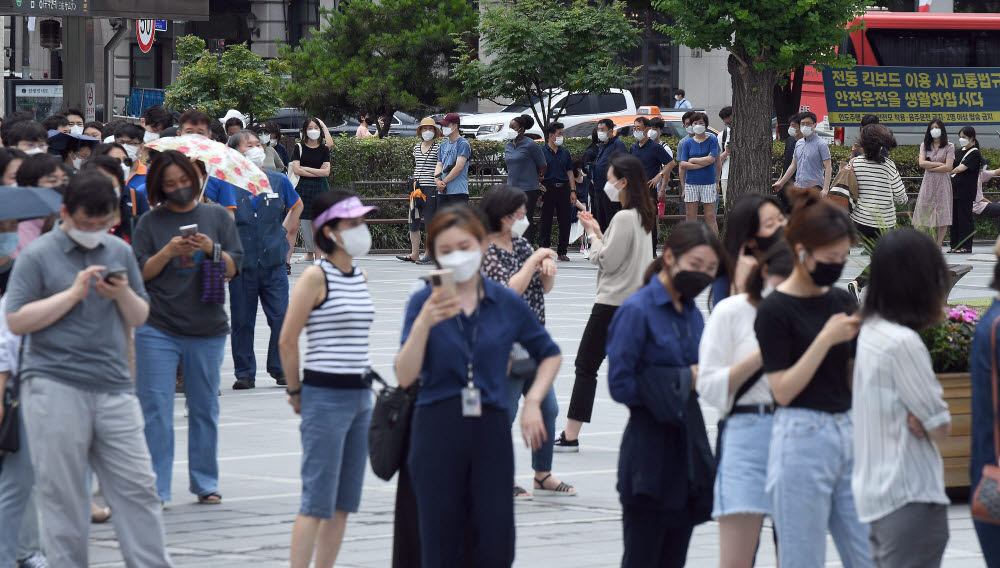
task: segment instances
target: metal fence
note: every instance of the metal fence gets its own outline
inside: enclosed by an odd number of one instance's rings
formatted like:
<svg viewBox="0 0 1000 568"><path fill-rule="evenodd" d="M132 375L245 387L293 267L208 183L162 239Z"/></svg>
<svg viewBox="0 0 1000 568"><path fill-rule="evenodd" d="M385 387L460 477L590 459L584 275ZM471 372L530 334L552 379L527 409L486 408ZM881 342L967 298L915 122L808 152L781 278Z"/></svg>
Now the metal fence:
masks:
<svg viewBox="0 0 1000 568"><path fill-rule="evenodd" d="M148 107L164 103L165 97L165 91L161 89L132 88L129 98L126 103L128 116L135 117L141 117Z"/></svg>

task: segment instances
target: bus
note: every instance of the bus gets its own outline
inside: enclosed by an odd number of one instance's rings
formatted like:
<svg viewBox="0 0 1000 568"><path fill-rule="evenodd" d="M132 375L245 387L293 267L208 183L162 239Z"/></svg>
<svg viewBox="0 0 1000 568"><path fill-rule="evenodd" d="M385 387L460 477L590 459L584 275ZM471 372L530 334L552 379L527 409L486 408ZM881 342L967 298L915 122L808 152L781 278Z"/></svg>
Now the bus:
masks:
<svg viewBox="0 0 1000 568"><path fill-rule="evenodd" d="M863 22L865 29L853 31L838 48L839 52L854 56L858 65L871 66L934 67L1000 67L1000 14L986 13L939 13L870 11L850 25L855 25ZM820 121L828 114L821 72L810 66L805 68L800 107L816 114ZM907 127L892 127L899 144L920 144L926 128L914 125ZM1000 137L996 136L997 126L976 126L981 145L1000 148ZM845 137L853 142L857 136L859 128L837 128L834 132L835 144L844 144Z"/></svg>

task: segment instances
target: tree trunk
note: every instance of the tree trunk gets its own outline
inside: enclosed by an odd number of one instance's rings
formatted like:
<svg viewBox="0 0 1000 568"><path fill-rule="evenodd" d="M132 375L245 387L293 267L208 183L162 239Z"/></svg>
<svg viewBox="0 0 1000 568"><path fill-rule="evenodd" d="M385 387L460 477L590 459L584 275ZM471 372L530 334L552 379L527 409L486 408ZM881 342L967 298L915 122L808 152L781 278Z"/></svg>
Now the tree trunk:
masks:
<svg viewBox="0 0 1000 568"><path fill-rule="evenodd" d="M774 101L775 111L777 118L777 128L778 140L785 139L789 123L787 118L799 112L801 102L801 98L804 76L804 67L800 67L794 70L794 75L789 78L789 82L783 86L776 84L774 90Z"/></svg>
<svg viewBox="0 0 1000 568"><path fill-rule="evenodd" d="M732 142L730 146L730 158L732 162L730 167L726 205L728 211L739 196L753 192L770 193L773 181L771 120L773 104L773 88L778 77L771 71L760 71L745 65L734 55L730 54L728 64L732 82L734 117L732 125Z"/></svg>
<svg viewBox="0 0 1000 568"><path fill-rule="evenodd" d="M382 125L376 122L377 134L379 138L387 138L392 124L395 111L395 108L388 108L382 116Z"/></svg>

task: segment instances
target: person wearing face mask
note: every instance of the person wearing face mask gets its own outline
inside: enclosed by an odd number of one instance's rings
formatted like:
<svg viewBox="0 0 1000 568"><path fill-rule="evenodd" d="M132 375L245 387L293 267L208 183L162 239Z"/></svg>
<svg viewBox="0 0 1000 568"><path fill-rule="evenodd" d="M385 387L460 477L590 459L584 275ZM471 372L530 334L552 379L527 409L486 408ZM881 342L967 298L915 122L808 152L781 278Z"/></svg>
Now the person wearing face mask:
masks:
<svg viewBox="0 0 1000 568"><path fill-rule="evenodd" d="M69 181L69 176L65 167L56 156L46 153L30 155L18 169L15 177L16 185L23 187L43 187L55 189L63 189ZM20 222L18 227L19 243L12 257L17 258L21 251L53 226L56 219L54 215L44 219L32 219Z"/></svg>
<svg viewBox="0 0 1000 568"><path fill-rule="evenodd" d="M375 317L375 309L367 284L366 273L354 263L356 258L368 254L372 239L363 216L376 208L363 205L357 196L342 189L334 189L318 196L312 203L311 218L315 228L315 245L324 254L319 262L306 268L296 284L280 336L281 360L288 374L287 399L295 414L301 415L301 442L303 453L301 465L302 497L299 512L292 529L290 557L292 568L309 568L315 551L315 566L334 566L349 515L359 510L368 457L368 433L373 404L368 375L372 365L368 337ZM304 362L300 363L299 340L303 327L309 337Z"/></svg>
<svg viewBox="0 0 1000 568"><path fill-rule="evenodd" d="M957 163L951 174L953 201L953 224L951 230L951 248L948 253L968 254L972 252L973 240L975 233L975 227L973 215L973 205L976 195L979 176L984 163L976 136L976 130L970 126L964 126L959 133L959 145L962 149L954 155Z"/></svg>
<svg viewBox="0 0 1000 568"><path fill-rule="evenodd" d="M758 268L760 258L776 243L780 241L787 221L776 198L758 193L748 193L737 199L728 213L722 238L726 256L720 264L717 276L711 287L709 302L710 309L729 296L741 294L746 291L745 285L751 273Z"/></svg>
<svg viewBox="0 0 1000 568"><path fill-rule="evenodd" d="M720 567L753 566L764 517L771 514L771 504L766 492L766 475L775 403L766 377L763 373L761 353L754 330L758 304L792 273L795 263L791 250L778 233L778 240L767 249L753 251L761 258L739 287L747 292L731 295L716 304L706 324L699 346L699 366L696 390L704 402L716 408L720 415L715 453L718 469L715 480L712 517L719 522Z"/></svg>
<svg viewBox="0 0 1000 568"><path fill-rule="evenodd" d="M692 109L692 105L685 97L686 92L682 89L677 89L675 92L675 109Z"/></svg>
<svg viewBox="0 0 1000 568"><path fill-rule="evenodd" d="M184 394L189 411L188 448L190 489L202 504L219 504L222 499L218 486L217 452L220 372L229 325L224 304L203 301L204 263L217 255L224 264L224 278L236 278L242 265L243 250L235 222L223 206L198 202L201 175L189 159L176 150L157 153L150 167L147 190L153 210L141 217L133 235L132 243L150 298L149 320L135 331L137 374L136 388L145 420L145 435L153 463L159 501L170 502L174 452L173 408L178 362L182 366ZM193 234L181 235L181 227L198 225Z"/></svg>
<svg viewBox="0 0 1000 568"><path fill-rule="evenodd" d="M173 124L173 115L163 105L153 105L144 110L140 123L144 130L143 139L143 143L148 143L159 139L165 129L170 128Z"/></svg>
<svg viewBox="0 0 1000 568"><path fill-rule="evenodd" d="M856 314L857 303L848 292L836 286L855 239L855 228L844 210L822 198L817 190L793 190L794 210L784 234L795 255L796 264L792 274L759 304L755 330L767 376L776 404L767 471L767 488L783 566L822 566L826 561L826 538L829 529L845 566L867 568L872 566L868 524L860 522L851 491L851 476L854 465L851 378L849 371L861 320Z"/></svg>
<svg viewBox="0 0 1000 568"><path fill-rule="evenodd" d="M551 248L552 218L555 213L558 224L558 232L557 257L559 261L569 262L568 247L573 208L577 202L577 182L574 173L573 160L569 150L563 147L564 135L564 124L555 121L544 128L546 143L541 149L546 164L542 184L546 190L543 195L538 241L541 248Z"/></svg>
<svg viewBox="0 0 1000 568"><path fill-rule="evenodd" d="M441 134L432 117L422 119L417 129L417 134L422 140L414 146L411 153L414 165L412 177L416 184L417 188L424 196L424 204L421 210L411 201L409 224L409 233L412 252L408 255L397 255L397 259L408 262L414 262L424 265L432 263L427 256L421 257L419 253L420 249L420 227L421 223L427 228L438 207L438 194L436 185L435 174L440 145L436 140Z"/></svg>
<svg viewBox="0 0 1000 568"><path fill-rule="evenodd" d="M58 113L48 117L42 121L42 126L48 131L56 131L69 134L71 131L71 126L65 115Z"/></svg>
<svg viewBox="0 0 1000 568"><path fill-rule="evenodd" d="M719 140L707 131L709 120L705 113L695 113L691 118L692 137L685 140L680 145L678 155L680 176L684 181L683 193L686 219L692 221L697 220L699 203L701 203L705 222L714 233L718 234L718 224L716 220L717 182L715 164L720 153Z"/></svg>
<svg viewBox="0 0 1000 568"><path fill-rule="evenodd" d="M259 124L255 130L264 153L264 159L261 167L265 169L281 173L286 172L286 167L285 163L280 156L272 143L272 136L267 124Z"/></svg>
<svg viewBox="0 0 1000 568"><path fill-rule="evenodd" d="M435 170L436 187L438 194L437 205L439 209L449 205L467 203L469 199L468 178L469 159L471 158L471 144L460 134L460 116L455 113L450 113L438 121L445 139L439 147L437 164Z"/></svg>
<svg viewBox="0 0 1000 568"><path fill-rule="evenodd" d="M147 166L139 159L140 151L143 147L143 141L146 130L139 126L134 124L125 124L120 126L116 132L114 141L119 144L125 149L127 156L131 162L130 171L126 178L126 185L130 188L137 188L146 184Z"/></svg>
<svg viewBox="0 0 1000 568"><path fill-rule="evenodd" d="M254 350L254 331L256 326L258 299L264 311L271 332L265 369L280 387L286 383L286 377L281 365L278 341L289 300L288 276L285 261L287 252L293 245L303 204L287 177L277 172L264 169L274 193L263 193L253 196L247 191L235 191L236 204L235 219L244 253L240 274L229 282L231 327L231 346L235 376L234 390L254 389L257 366ZM231 136L228 145L243 154L255 165L263 164L264 153L256 134L248 130L242 130Z"/></svg>
<svg viewBox="0 0 1000 568"><path fill-rule="evenodd" d="M535 208L539 204L540 182L545 174L547 161L540 146L533 140L525 136L526 131L534 125L534 119L526 115L522 115L513 119L508 126L507 135L508 140L505 146L505 163L508 175L507 183L525 192L527 203L527 218L530 226L523 236L533 247L537 230L534 221Z"/></svg>
<svg viewBox="0 0 1000 568"><path fill-rule="evenodd" d="M645 133L651 141L659 144L665 151L669 157L669 161L661 171L652 179L656 179L655 189L657 189L657 199L661 202L665 202L665 193L671 177L671 173L676 166L676 162L674 159L674 153L664 135L665 121L660 116L650 119L650 127Z"/></svg>
<svg viewBox="0 0 1000 568"><path fill-rule="evenodd" d="M618 466L618 489L623 510L624 553L621 568L642 568L654 566L683 567L693 527L709 520L712 504L712 481L715 469L695 388L698 382L698 348L704 326L703 317L693 301L714 279L723 252L717 236L699 222L685 222L673 227L664 245L663 255L652 262L642 276L645 286L625 300L611 322L608 334L608 386L612 399L629 407L629 420L621 441ZM672 422L664 422L662 397L669 397L683 415Z"/></svg>
<svg viewBox="0 0 1000 568"><path fill-rule="evenodd" d="M514 507L510 492L514 469L509 417L510 397L507 372L510 352L517 341L539 365L522 409L521 430L526 445L533 450L540 448L546 436L541 407L562 362L559 349L521 295L480 274L482 255L487 247L486 232L477 214L463 204L439 211L430 225L428 247L437 267L453 271L455 287L426 287L412 296L406 308L400 348L394 367L399 386L406 388L420 379L420 387L413 411L408 466L418 506L422 567L459 566L466 531L475 536L474 565L482 567L510 567L514 558Z"/></svg>
<svg viewBox="0 0 1000 568"><path fill-rule="evenodd" d="M795 146L798 140L802 138L800 129L799 114L797 113L789 117L789 126L787 130L787 137L784 143L784 158L782 171L786 171L791 164L794 157Z"/></svg>
<svg viewBox="0 0 1000 568"><path fill-rule="evenodd" d="M330 151L328 146L324 145L321 139L326 128L318 118L310 117L305 120L301 132L301 142L296 144L291 157L291 171L299 178L295 189L301 198L303 206L301 218L305 221L311 221L311 204L313 199L320 194L329 190L328 177L330 173ZM314 247L312 223L305 222L300 227L306 252L304 262L314 261Z"/></svg>
<svg viewBox="0 0 1000 568"><path fill-rule="evenodd" d="M615 126L613 121L609 119L601 119L597 125L597 135L599 142L596 153L592 175L594 192L592 204L592 213L597 221L601 231L607 231L612 218L621 210L621 205L617 202L610 200L607 193L603 189L607 184L607 174L611 161L617 153L626 154L627 150L624 144L615 133Z"/></svg>
<svg viewBox="0 0 1000 568"><path fill-rule="evenodd" d="M553 250L546 248L535 250L522 236L527 227L525 193L509 185L496 185L489 188L479 206L487 225L489 246L483 260L483 272L485 276L521 294L541 323L545 324L545 296L554 286L556 271ZM514 482L513 499L530 499L534 496L574 496L577 492L573 487L561 481L552 474L552 460L555 435L555 422L558 410L554 389L550 388L541 405L542 415L546 430L546 439L539 449L532 452L532 468L534 472L534 494L530 493ZM510 396L509 417L512 426L517 413L518 401L529 393L533 385L535 365L520 346L516 346L511 354L509 389Z"/></svg>
<svg viewBox="0 0 1000 568"><path fill-rule="evenodd" d="M650 237L655 221L656 211L648 191L648 183L641 162L633 156L623 154L614 157L606 173L607 180L601 191L610 202L620 205L622 209L614 216L606 231L602 231L593 214L579 212L578 217L585 230L585 238L591 246L589 261L598 267L596 299L580 342L575 361L575 379L565 429L555 443L555 452L579 452L578 437L583 424L591 420L597 385L598 371L604 359L608 333L608 326L622 302L642 286L642 273L652 255L652 242Z"/></svg>
<svg viewBox="0 0 1000 568"><path fill-rule="evenodd" d="M829 147L815 132L817 120L816 115L811 112L804 112L799 114L799 121L802 138L796 142L792 163L781 178L772 186L776 191L784 188L786 183L794 176L795 187L804 189L813 188L820 190L824 198L829 191L832 174L832 165Z"/></svg>
<svg viewBox="0 0 1000 568"><path fill-rule="evenodd" d="M730 165L730 150L729 146L731 142L732 132L732 125L734 118L733 108L729 105L720 109L719 116L725 126L725 130L722 133L719 140L720 150L719 158L716 163L716 173L718 177L719 193L721 195L723 204L727 204L726 198L728 190L728 184Z"/></svg>
<svg viewBox="0 0 1000 568"><path fill-rule="evenodd" d="M637 117L633 124L632 133L636 140L629 152L642 163L646 175L649 180L648 184L651 197L656 201L657 195L657 187L663 177L661 173L673 167L673 159L660 144L655 141L653 136L648 135L652 132L651 121L645 117ZM653 255L655 258L658 245L658 221L651 233L653 248Z"/></svg>
<svg viewBox="0 0 1000 568"><path fill-rule="evenodd" d="M145 190L145 184L139 187L128 187L124 181L131 171L130 162L124 149L120 144L114 143L99 144L93 151L91 160L99 160L102 170L105 164L111 164L101 160L102 156L116 160L122 176L122 189L120 197L120 202L122 217L122 223L114 230L115 234L131 242L131 235L134 230L139 218L150 210L149 200Z"/></svg>
<svg viewBox="0 0 1000 568"><path fill-rule="evenodd" d="M65 116L70 125L70 134L79 135L83 135L84 133L85 122L83 113L80 110L73 108L65 110Z"/></svg>
<svg viewBox="0 0 1000 568"><path fill-rule="evenodd" d="M131 242L131 236L138 219L132 212L131 200L127 192L123 192L124 185L124 179L118 160L107 155L95 155L82 166L80 172L95 171L104 175L112 181L118 202L119 215L117 222L111 229L111 233L121 238L127 242Z"/></svg>
<svg viewBox="0 0 1000 568"><path fill-rule="evenodd" d="M10 124L5 122L4 127L5 132L3 137L4 143L7 147L18 149L29 155L46 153L48 149L48 139L47 130L39 123L33 120L21 120Z"/></svg>
<svg viewBox="0 0 1000 568"><path fill-rule="evenodd" d="M150 310L139 267L129 245L107 233L117 216L116 198L109 178L94 171L76 175L65 189L60 226L40 237L18 258L5 295L7 324L11 333L31 336L30 348L23 350L21 404L34 471L46 555L52 566L82 567L88 565L88 519L79 509L87 500L87 471L93 471L115 509L116 529L125 564L162 567L172 566L165 544L161 503L155 493L153 471L141 433L142 423L126 356L127 330L143 324ZM108 274L117 269L123 272L117 277Z"/></svg>
<svg viewBox="0 0 1000 568"><path fill-rule="evenodd" d="M912 217L913 226L926 229L936 229L936 241L939 247L943 245L948 228L952 224L953 212L952 181L950 177L957 152L953 143L948 142L947 126L939 119L934 119L928 124L923 142L920 147L918 164L924 171L923 177Z"/></svg>

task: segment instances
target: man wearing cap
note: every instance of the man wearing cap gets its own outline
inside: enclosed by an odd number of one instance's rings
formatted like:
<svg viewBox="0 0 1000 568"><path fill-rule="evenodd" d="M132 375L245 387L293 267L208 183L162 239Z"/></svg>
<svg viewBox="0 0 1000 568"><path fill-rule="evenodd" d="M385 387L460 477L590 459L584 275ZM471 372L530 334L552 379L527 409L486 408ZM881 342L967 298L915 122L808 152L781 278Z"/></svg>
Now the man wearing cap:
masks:
<svg viewBox="0 0 1000 568"><path fill-rule="evenodd" d="M439 144L436 140L441 134L432 117L422 119L417 129L417 136L422 140L412 148L414 164L413 177L417 187L410 187L406 190L411 192L409 214L409 233L411 244L411 253L407 255L398 255L397 259L408 262L412 261L422 264L430 264L428 257L419 257L420 241L420 224L423 223L426 230L437 208L438 197L435 174L438 160ZM418 191L423 194L424 205L420 208Z"/></svg>
<svg viewBox="0 0 1000 568"><path fill-rule="evenodd" d="M471 144L459 133L460 117L455 113L450 113L438 122L442 128L442 132L446 139L440 146L435 172L436 187L439 194L437 206L441 208L456 203L467 203L469 199L468 180L468 162L471 156Z"/></svg>

